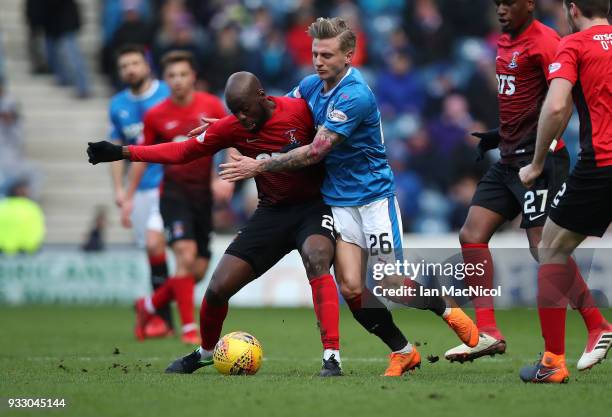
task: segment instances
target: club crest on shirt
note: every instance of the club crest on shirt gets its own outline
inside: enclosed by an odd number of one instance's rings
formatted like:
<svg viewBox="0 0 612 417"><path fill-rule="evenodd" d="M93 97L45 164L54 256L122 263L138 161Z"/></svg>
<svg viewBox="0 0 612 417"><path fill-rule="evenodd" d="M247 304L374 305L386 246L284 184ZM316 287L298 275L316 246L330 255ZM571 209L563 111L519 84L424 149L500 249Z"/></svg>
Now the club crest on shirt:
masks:
<svg viewBox="0 0 612 417"><path fill-rule="evenodd" d="M509 69L514 69L518 68L518 58L520 54L520 52L519 51L515 51L514 53L513 51L512 59L508 66Z"/></svg>
<svg viewBox="0 0 612 417"><path fill-rule="evenodd" d="M296 133L297 129L289 129L283 133L283 136L290 142L288 143L298 145L301 143L300 142L295 136L295 131Z"/></svg>

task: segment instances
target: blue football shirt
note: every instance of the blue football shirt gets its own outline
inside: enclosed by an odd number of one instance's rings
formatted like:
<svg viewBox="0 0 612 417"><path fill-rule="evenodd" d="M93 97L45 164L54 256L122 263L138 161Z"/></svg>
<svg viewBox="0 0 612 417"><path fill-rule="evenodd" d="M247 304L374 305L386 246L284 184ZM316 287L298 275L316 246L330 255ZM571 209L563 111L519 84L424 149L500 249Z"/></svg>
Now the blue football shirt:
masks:
<svg viewBox="0 0 612 417"><path fill-rule="evenodd" d="M394 177L386 156L379 110L374 95L358 70L350 67L348 72L336 87L326 93L323 92L324 82L315 74L304 78L297 87L290 92L289 96L302 98L308 102L317 128L324 126L329 130L346 137L344 141L334 147L325 159L326 175L321 190L325 203L331 206L342 207L351 207L363 205L395 195Z"/></svg>
<svg viewBox="0 0 612 417"><path fill-rule="evenodd" d="M166 83L154 79L151 86L147 91L140 95L134 95L128 88L116 94L111 100L109 107L109 113L111 125L110 139L122 145L132 145L141 143L142 139L143 121L144 114L152 107L158 104L170 95L170 90ZM139 190L146 190L158 187L163 177L163 167L158 164L148 164L145 172L138 187Z"/></svg>

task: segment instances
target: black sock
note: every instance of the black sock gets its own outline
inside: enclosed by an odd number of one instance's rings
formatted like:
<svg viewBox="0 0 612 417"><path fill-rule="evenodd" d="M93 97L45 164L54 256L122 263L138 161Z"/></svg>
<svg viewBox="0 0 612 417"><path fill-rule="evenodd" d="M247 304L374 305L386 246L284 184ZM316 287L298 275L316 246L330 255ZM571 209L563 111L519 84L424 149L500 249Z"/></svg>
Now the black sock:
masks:
<svg viewBox="0 0 612 417"><path fill-rule="evenodd" d="M346 300L355 319L369 332L377 336L393 351L398 351L402 349L407 345L408 341L396 325L395 325L391 314L385 306L372 294L365 288L362 295L353 300Z"/></svg>
<svg viewBox="0 0 612 417"><path fill-rule="evenodd" d="M163 284L168 278L168 271L166 262L156 264L150 264L151 274L151 281L153 289L155 290ZM171 307L170 303L162 308L156 310L156 314L158 315L166 322L170 329L174 329L174 324L172 318Z"/></svg>

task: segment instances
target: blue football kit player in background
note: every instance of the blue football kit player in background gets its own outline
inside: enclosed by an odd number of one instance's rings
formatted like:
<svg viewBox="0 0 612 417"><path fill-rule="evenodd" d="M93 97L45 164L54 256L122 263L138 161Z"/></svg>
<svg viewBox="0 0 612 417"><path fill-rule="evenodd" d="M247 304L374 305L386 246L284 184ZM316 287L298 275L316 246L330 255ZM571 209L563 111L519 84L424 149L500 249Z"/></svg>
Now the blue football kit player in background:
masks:
<svg viewBox="0 0 612 417"><path fill-rule="evenodd" d="M137 95L132 92L129 87L113 96L109 108L109 114L111 123L110 138L113 142L123 146L140 144L142 138L143 122L143 116L149 109L168 97L169 93L169 87L162 81L155 79L150 81L150 86L143 92ZM139 190L145 190L157 188L163 175L163 167L158 164L148 164L144 175L139 185Z"/></svg>
<svg viewBox="0 0 612 417"><path fill-rule="evenodd" d="M420 366L420 355L394 323L390 312L365 286L365 274L362 266L370 261L392 263L402 259L403 242L401 217L395 194L394 178L386 157L379 112L374 95L357 69L350 66L357 40L354 33L341 18L320 18L309 27L309 34L313 39L312 49L314 66L317 74L306 77L289 95L307 100L318 130L312 143L268 159L256 160L242 156L232 156L235 162L223 164L222 178L232 181L248 178L267 171L283 171L297 169L324 161L327 173L321 190L325 202L331 206L337 239L334 269L341 292L355 318L365 329L379 337L391 350L390 361L385 376L400 376L405 372ZM415 307L430 310L441 316L467 345L474 346L478 343L478 330L469 317L459 308L451 307L440 297L404 297L394 300ZM410 287L418 286L417 282L393 276L394 281Z"/></svg>
<svg viewBox="0 0 612 417"><path fill-rule="evenodd" d="M165 255L164 225L159 209L159 188L163 175L163 166L156 164L148 164L144 175L133 200L126 198L124 183L125 161L112 162L111 169L116 204L121 210L121 222L126 227L132 227L137 245L142 248L146 248L151 272L151 280L153 288L157 288L167 279L168 273ZM111 125L110 140L118 145L136 145L142 140L143 118L147 110L158 104L169 96L170 90L166 84L152 77L150 68L143 49L138 46L127 45L120 50L117 57L117 63L121 79L127 85L126 89L118 93L111 99L109 110ZM169 309L165 309L145 330L148 337L160 337L172 334L172 323Z"/></svg>

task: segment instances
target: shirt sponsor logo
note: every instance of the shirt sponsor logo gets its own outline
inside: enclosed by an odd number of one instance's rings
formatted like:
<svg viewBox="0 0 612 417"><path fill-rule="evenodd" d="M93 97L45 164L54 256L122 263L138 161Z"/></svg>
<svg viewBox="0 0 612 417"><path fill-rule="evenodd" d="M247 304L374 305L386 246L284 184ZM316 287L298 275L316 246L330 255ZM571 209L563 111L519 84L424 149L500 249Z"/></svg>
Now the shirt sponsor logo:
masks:
<svg viewBox="0 0 612 417"><path fill-rule="evenodd" d="M170 130L178 126L179 122L177 121L170 121L165 124L165 128L166 130Z"/></svg>
<svg viewBox="0 0 612 417"><path fill-rule="evenodd" d="M143 128L143 123L139 122L135 123L124 126L122 129L123 134L127 140L134 140L138 139L142 132Z"/></svg>
<svg viewBox="0 0 612 417"><path fill-rule="evenodd" d="M549 74L551 74L561 69L561 63L555 62L556 63L551 63L549 66Z"/></svg>
<svg viewBox="0 0 612 417"><path fill-rule="evenodd" d="M516 77L511 75L503 74L495 74L498 82L498 93L501 95L505 95L512 96L516 91Z"/></svg>
<svg viewBox="0 0 612 417"><path fill-rule="evenodd" d="M196 137L196 140L200 143L204 143L206 132L205 130L204 132Z"/></svg>
<svg viewBox="0 0 612 417"><path fill-rule="evenodd" d="M593 40L597 41L612 40L612 33L607 33L605 34L597 34L593 36Z"/></svg>

